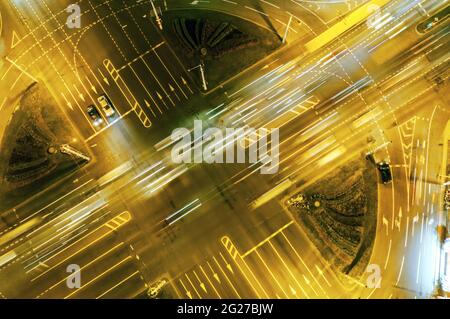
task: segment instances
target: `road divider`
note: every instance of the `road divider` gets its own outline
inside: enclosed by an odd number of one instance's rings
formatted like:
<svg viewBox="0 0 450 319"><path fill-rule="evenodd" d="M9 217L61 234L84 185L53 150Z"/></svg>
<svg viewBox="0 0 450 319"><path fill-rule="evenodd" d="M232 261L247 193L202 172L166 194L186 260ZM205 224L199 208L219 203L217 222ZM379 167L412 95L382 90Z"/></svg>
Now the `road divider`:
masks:
<svg viewBox="0 0 450 319"><path fill-rule="evenodd" d="M109 59L104 59L103 63L110 75L113 79L127 101L145 128L150 128L152 124L150 120L131 91L126 83L120 75L118 71Z"/></svg>
<svg viewBox="0 0 450 319"><path fill-rule="evenodd" d="M250 204L251 209L255 209L263 205L282 193L288 189L293 185L293 182L288 178L274 187L270 190L265 193Z"/></svg>
<svg viewBox="0 0 450 319"><path fill-rule="evenodd" d="M35 269L36 270L40 270L39 265L43 264L47 265L46 266L45 270L35 277L31 279L32 282L38 279L44 275L48 273L57 267L62 266L72 258L100 241L119 229L132 220L131 212L125 211L110 219L99 227L79 239L53 255L43 262L39 263ZM74 251L66 257L58 261L54 259L70 248L74 248ZM85 246L77 247L83 240L88 242Z"/></svg>
<svg viewBox="0 0 450 319"><path fill-rule="evenodd" d="M353 27L364 21L372 15L376 14L373 8L380 8L390 2L390 0L372 0L361 6L315 38L308 42L305 46L309 53L314 52L335 40L351 29Z"/></svg>
<svg viewBox="0 0 450 319"><path fill-rule="evenodd" d="M198 208L202 205L199 199L195 199L195 200L185 206L179 210L169 216L165 219L165 220L169 226L173 224Z"/></svg>

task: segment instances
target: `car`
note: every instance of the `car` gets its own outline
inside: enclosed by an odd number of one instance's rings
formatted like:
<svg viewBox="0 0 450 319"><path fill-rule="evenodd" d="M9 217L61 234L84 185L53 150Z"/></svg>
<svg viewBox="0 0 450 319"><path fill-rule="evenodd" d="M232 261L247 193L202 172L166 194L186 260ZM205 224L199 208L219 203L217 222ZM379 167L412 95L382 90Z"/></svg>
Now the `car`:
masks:
<svg viewBox="0 0 450 319"><path fill-rule="evenodd" d="M381 177L381 180L383 184L387 184L391 182L392 180L392 175L389 163L385 162L381 162L377 164L377 167Z"/></svg>
<svg viewBox="0 0 450 319"><path fill-rule="evenodd" d="M103 120L99 111L96 106L92 105L91 105L87 107L87 112L92 121L95 127L96 126L100 126L102 123L103 125Z"/></svg>
<svg viewBox="0 0 450 319"><path fill-rule="evenodd" d="M102 94L98 99L98 101L102 109L105 113L107 117L112 117L114 116L116 112L112 103L108 96L106 94Z"/></svg>

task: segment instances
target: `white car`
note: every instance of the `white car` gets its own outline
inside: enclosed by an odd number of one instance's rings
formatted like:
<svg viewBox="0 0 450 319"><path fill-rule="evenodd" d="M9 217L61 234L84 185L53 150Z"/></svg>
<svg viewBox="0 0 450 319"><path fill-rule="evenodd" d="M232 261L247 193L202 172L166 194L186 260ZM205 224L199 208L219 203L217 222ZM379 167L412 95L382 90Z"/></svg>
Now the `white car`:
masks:
<svg viewBox="0 0 450 319"><path fill-rule="evenodd" d="M115 111L111 101L105 93L98 98L98 101L101 107L105 113L107 117L111 117L115 115L116 112Z"/></svg>

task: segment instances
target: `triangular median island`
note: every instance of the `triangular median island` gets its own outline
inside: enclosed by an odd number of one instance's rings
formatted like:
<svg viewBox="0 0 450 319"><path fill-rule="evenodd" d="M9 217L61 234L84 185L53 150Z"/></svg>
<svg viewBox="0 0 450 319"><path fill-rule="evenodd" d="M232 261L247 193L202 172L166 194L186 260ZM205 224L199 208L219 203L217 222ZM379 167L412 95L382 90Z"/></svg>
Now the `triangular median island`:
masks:
<svg viewBox="0 0 450 319"><path fill-rule="evenodd" d="M78 139L70 124L58 107L52 96L43 84L34 83L25 90L11 118L3 136L0 146L0 203L1 210L5 210L45 188L75 169L81 164L83 160L69 156L57 151L60 145L71 144L79 149L83 149L83 145L74 145L73 141Z"/></svg>
<svg viewBox="0 0 450 319"><path fill-rule="evenodd" d="M265 57L281 46L281 37L270 30L236 17L217 12L201 10L197 12L196 10L188 11L167 11L164 16L164 35L176 53L180 61L196 81L199 87L203 87L202 81L206 81L208 90L213 89L222 83ZM199 67L203 63L202 75Z"/></svg>
<svg viewBox="0 0 450 319"><path fill-rule="evenodd" d="M284 203L305 231L310 239L327 262L338 272L357 278L364 273L370 259L374 242L377 222L377 175L375 166L363 158L356 158L333 171L300 193L295 193Z"/></svg>

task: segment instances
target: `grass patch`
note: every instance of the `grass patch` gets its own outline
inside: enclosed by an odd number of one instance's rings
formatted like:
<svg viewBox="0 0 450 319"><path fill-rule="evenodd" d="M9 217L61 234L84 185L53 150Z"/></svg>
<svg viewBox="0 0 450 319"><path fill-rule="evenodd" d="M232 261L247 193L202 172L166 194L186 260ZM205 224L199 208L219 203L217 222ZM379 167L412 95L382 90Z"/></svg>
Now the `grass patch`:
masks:
<svg viewBox="0 0 450 319"><path fill-rule="evenodd" d="M377 217L377 175L376 168L368 161L362 157L354 160L332 172L324 178L309 187L300 194L296 194L288 199L285 204L305 231L310 239L318 249L324 258L337 270L348 275L356 277L361 275L365 270L370 259L375 237Z"/></svg>
<svg viewBox="0 0 450 319"><path fill-rule="evenodd" d="M281 39L273 32L245 20L219 12L199 10L174 10L165 13L164 22L164 36L176 53L185 68L190 69L199 65L202 60L204 64L205 74L209 91L223 82L254 64L281 46ZM197 85L201 88L201 72L197 69L191 71L192 78L196 81Z"/></svg>
<svg viewBox="0 0 450 319"><path fill-rule="evenodd" d="M61 153L51 154L47 151L51 145L58 147L62 144L69 144L82 150L82 146L72 143L76 138L76 134L65 116L60 110L50 93L44 85L39 83L33 83L24 93L10 120L0 145L0 201L1 209L7 209L47 187L59 179L80 167L84 162Z"/></svg>

